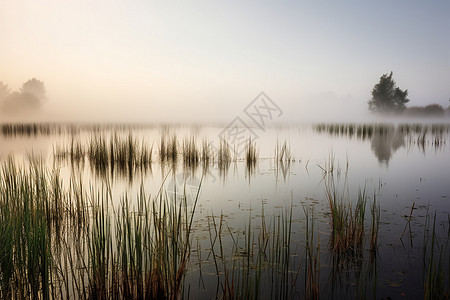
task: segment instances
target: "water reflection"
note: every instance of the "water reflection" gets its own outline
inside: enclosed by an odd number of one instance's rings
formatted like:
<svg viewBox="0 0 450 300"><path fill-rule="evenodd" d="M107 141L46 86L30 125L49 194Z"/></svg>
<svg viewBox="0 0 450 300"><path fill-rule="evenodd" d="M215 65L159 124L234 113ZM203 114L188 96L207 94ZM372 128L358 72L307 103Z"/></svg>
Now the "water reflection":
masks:
<svg viewBox="0 0 450 300"><path fill-rule="evenodd" d="M217 164L219 171L219 176L224 182L226 178L229 170L232 159L231 150L229 146L227 144L225 140L221 140L218 151Z"/></svg>
<svg viewBox="0 0 450 300"><path fill-rule="evenodd" d="M422 261L415 250L422 247L423 221L418 216L410 234L415 246L407 249L399 248L398 229L403 227L404 206L416 196L428 195L421 203L424 210L429 202L438 210L438 216L447 220L448 168L447 154L438 156L439 162L432 161L428 169L417 163L406 175L407 189L393 179L386 189L384 198L379 242L372 238L372 227L379 222L380 216L369 210L369 201L365 207L366 217L356 224L364 225L364 230L347 230L348 234L363 233L364 244L352 243L347 251L336 251L332 246L335 241L330 203L324 193L323 184L327 176L342 176L341 183L347 182L348 165L343 173L338 163L347 160L342 156L331 155L324 165L314 163L323 160L324 142L330 140L337 149L361 145L361 154L351 158L352 173L348 179L349 187L343 187L342 191L352 190L341 219L351 221L356 215L356 186L366 184L369 191L376 185L381 171L397 179L395 163L386 173L373 158L366 166L367 158L375 155L380 163L387 165L391 160L405 154L402 148L415 147L421 151L444 148L448 137L448 127L435 125L402 126L370 124L333 124L323 131L338 136L333 140L305 130L298 134L296 129L288 132L270 131L248 147L246 155L237 156L225 141L215 147L211 140L218 139L214 131L189 133L176 130L163 132L131 130L77 132L73 139L70 133L62 137L45 136L45 128L37 130L25 127L5 127L6 133L0 133L0 150L11 146L17 161L18 147L13 145L28 141L25 148L37 150L37 141L45 141L57 170L63 162L73 173L63 171L61 181L70 182L68 206L74 222L92 217L98 204L76 210L77 203L94 203L97 187L100 191L105 185L103 181L90 180L94 177L110 182L115 202L124 188L126 195L141 194L138 184L178 207L193 212L195 198L200 194L198 209L194 222L189 269L186 281L195 291L191 298L222 298L222 287L249 274L260 283L260 293L284 296L281 292L293 290L292 298L372 298L402 293L407 289L411 295L420 295L422 287L410 279L421 273ZM138 224L145 219L143 197L134 199L130 197L130 208L137 208L129 213ZM279 134L294 144L292 154L288 142L277 144L274 155L273 149ZM420 182L420 190L410 189L418 177L416 171L429 181ZM80 182L88 182L92 199L84 201L84 189ZM393 205L390 195L398 192L407 194ZM302 212L299 203L316 209L317 214ZM436 167L444 166L441 177L432 182ZM62 229L61 234L55 233L57 241L68 242ZM81 244L74 238L69 237L76 245ZM341 195L341 186L334 194ZM403 252L392 254L394 248ZM194 285L200 279L204 285ZM251 187L244 182L248 177ZM133 180L136 185L126 185ZM371 244L379 246L375 251Z"/></svg>
<svg viewBox="0 0 450 300"><path fill-rule="evenodd" d="M393 155L397 150L403 147L417 146L424 155L427 147L437 150L441 150L446 144L450 126L449 124L399 124L396 126L392 124L354 124L350 123L334 124L319 123L314 126L315 131L319 133L326 133L332 136L348 138L355 138L362 141L370 141L372 151L377 158L380 164L387 166Z"/></svg>
<svg viewBox="0 0 450 300"><path fill-rule="evenodd" d="M290 173L291 167L291 160L277 160L276 163L276 168L275 170L277 182L279 180L280 176L282 177L284 182L286 182L287 178Z"/></svg>
<svg viewBox="0 0 450 300"><path fill-rule="evenodd" d="M380 163L388 166L390 160L393 154L401 147L405 147L405 134L400 130L396 129L394 130L390 130L386 132L375 133L371 140L371 148Z"/></svg>

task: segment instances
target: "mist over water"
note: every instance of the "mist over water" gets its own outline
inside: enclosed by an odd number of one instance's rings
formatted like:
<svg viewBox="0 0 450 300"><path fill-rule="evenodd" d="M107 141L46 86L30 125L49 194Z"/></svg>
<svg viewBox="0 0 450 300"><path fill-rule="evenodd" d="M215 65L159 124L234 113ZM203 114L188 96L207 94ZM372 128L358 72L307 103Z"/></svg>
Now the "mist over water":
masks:
<svg viewBox="0 0 450 300"><path fill-rule="evenodd" d="M373 288L373 298L404 294L412 296L424 294L427 286L422 283L422 261L430 256L420 250L431 246L424 237L431 208L436 215L436 222L442 225L434 230L439 243L444 243L448 224L448 201L450 194L446 181L449 177L449 124L335 123L326 122L313 125L269 125L262 129L255 126L249 128L257 135L250 143L255 151L248 151L249 144L240 142L226 126L149 125L91 124L3 124L0 133L0 162L5 173L0 173L0 180L15 164L24 170L33 165L33 156L40 159L49 174L58 174L62 189L70 192L73 183L84 187L74 190L109 191L108 203L119 212L126 194L129 199L130 215L143 216L143 212L133 213L143 204L135 197L144 191L151 195L160 195L162 189L170 204L191 210L198 196L193 222L192 239L199 250L190 256L184 284L198 287L189 293L190 297L213 297L222 295L222 290L215 290L216 284L227 280L224 271L217 275L213 256L207 257L211 251L220 251L219 244L214 244L212 219L223 224L228 231L221 234L224 251L222 265L237 272L242 269L233 264L241 260L252 260L252 272L262 272L262 283L254 288L261 292L274 292L271 273L278 265L257 267L257 252L264 248L259 244L252 245L254 253L246 250L247 234L256 233L255 242L264 219L273 224L278 220L286 219L286 211L293 210L288 223L291 227L287 273L303 270L287 286L299 291L298 299L307 293L305 269L302 260L308 253L309 215L314 214L314 242L320 254L320 275L315 282L321 286L321 298L347 298L363 289ZM332 186L343 203L356 204L362 190L368 191L364 226L365 238L356 246L359 251L340 252L332 249L332 224L326 190ZM374 216L369 204L373 202L380 207L378 239L375 251L370 249L368 238ZM70 282L54 273L52 267L49 272L66 289L70 289ZM337 275L347 276L345 283L335 279ZM366 272L373 275L363 281L360 275ZM206 286L197 285L201 273ZM6 193L1 193L0 204L4 203ZM278 233L276 228L268 227L268 232ZM99 212L94 205L89 215ZM400 233L405 226L407 230L400 240ZM408 214L413 210L412 220L408 222ZM76 243L68 237L63 243ZM61 259L55 250L53 257ZM376 274L371 273L370 268L376 268ZM107 270L115 270L112 263ZM84 257L80 248L79 259ZM339 286L336 291L329 286ZM90 191L85 197L93 197ZM393 248L397 254L392 256Z"/></svg>
<svg viewBox="0 0 450 300"><path fill-rule="evenodd" d="M105 299L116 297L130 299L320 299L448 299L450 292L450 188L450 84L449 2L387 1L353 3L284 1L280 2L204 1L175 3L147 1L48 1L6 0L0 2L0 248L0 298Z"/></svg>
<svg viewBox="0 0 450 300"><path fill-rule="evenodd" d="M449 24L444 12L448 11L448 4L396 3L388 10L384 6L366 3L345 9L337 4L268 3L256 5L229 3L206 3L176 7L169 3L143 3L127 4L116 1L107 7L85 1L65 6L56 1L49 1L47 5L9 0L2 4L0 38L0 79L14 91L19 90L23 82L34 77L45 82L48 98L40 113L27 115L20 119L56 121L179 122L229 122L263 90L284 110L284 122L367 121L367 105L372 88L382 74L393 70L398 86L409 91L410 106L421 106L436 103L447 109L450 92L448 88L450 46L444 34ZM7 115L1 115L2 121L12 119ZM232 14L235 21L228 22Z"/></svg>
<svg viewBox="0 0 450 300"><path fill-rule="evenodd" d="M245 115L244 108L251 103L261 91L256 91L252 94L248 93L246 97L240 96L238 100L220 96L207 99L196 99L187 95L182 98L186 99L181 103L171 100L143 100L127 98L108 98L109 103L105 105L102 100L84 101L72 99L64 104L64 99L50 98L44 102L39 110L31 110L18 113L0 112L0 119L2 123L11 122L66 122L75 123L79 122L98 123L143 123L160 124L164 123L207 124L215 123L220 124L230 123L234 118ZM359 99L340 97L330 93L311 96L287 97L278 97L268 94L282 110L282 114L274 123L285 124L308 124L324 122L362 122L369 123L373 122L406 123L425 122L423 123L445 122L449 121L449 116L437 117L410 117L395 115L389 115L385 116L367 111L367 101ZM82 103L87 101L89 105Z"/></svg>

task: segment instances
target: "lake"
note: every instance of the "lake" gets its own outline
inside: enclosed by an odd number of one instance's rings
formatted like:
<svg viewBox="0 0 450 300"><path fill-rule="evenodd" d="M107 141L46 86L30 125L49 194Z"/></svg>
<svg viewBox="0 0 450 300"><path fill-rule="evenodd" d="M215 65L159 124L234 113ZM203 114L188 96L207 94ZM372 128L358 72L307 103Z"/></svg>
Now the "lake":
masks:
<svg viewBox="0 0 450 300"><path fill-rule="evenodd" d="M1 243L4 247L0 276L2 297L34 296L59 298L138 297L212 299L216 298L311 299L357 298L368 299L416 299L449 296L450 184L450 124L406 123L320 123L314 124L287 124L258 127L209 125L81 124L2 124L0 135L0 160L2 164L0 179Z"/></svg>

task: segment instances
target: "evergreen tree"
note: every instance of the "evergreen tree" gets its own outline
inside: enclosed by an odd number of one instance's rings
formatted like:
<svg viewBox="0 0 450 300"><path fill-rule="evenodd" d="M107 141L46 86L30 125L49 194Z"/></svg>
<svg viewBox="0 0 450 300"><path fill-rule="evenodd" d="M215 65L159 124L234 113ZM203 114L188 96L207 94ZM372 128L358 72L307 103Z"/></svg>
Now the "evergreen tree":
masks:
<svg viewBox="0 0 450 300"><path fill-rule="evenodd" d="M396 82L392 79L393 73L392 70L388 76L388 74L384 74L380 77L380 81L375 85L372 91L372 99L368 102L370 110L377 112L401 112L406 108L405 104L409 102L408 95L408 90L402 90L396 86Z"/></svg>

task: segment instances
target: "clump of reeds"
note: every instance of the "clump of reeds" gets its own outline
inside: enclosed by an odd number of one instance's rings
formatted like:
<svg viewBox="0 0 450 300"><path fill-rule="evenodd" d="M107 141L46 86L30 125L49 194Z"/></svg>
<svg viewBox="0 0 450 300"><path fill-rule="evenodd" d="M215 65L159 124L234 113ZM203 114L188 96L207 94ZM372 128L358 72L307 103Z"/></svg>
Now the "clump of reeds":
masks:
<svg viewBox="0 0 450 300"><path fill-rule="evenodd" d="M275 150L275 167L276 175L277 179L278 177L280 170L282 174L285 181L289 172L293 159L291 149L289 144L285 141L281 147L277 139L277 142Z"/></svg>
<svg viewBox="0 0 450 300"><path fill-rule="evenodd" d="M117 131L108 138L103 134L93 134L90 138L86 147L85 147L78 141L73 138L68 146L62 147L56 146L53 151L53 155L58 162L66 160L77 166L84 162L86 157L89 162L89 166L98 177L106 178L110 173L111 177L118 175L127 177L131 179L136 171L144 174L151 169L153 147L148 147L144 141L140 142L130 133L126 136L118 135Z"/></svg>
<svg viewBox="0 0 450 300"><path fill-rule="evenodd" d="M250 139L249 139L245 149L245 160L248 174L252 174L254 171L256 167L258 159L258 154L256 144Z"/></svg>
<svg viewBox="0 0 450 300"><path fill-rule="evenodd" d="M447 229L446 236L441 237L437 234L436 221L436 212L432 218L432 226L429 214L427 213L425 222L425 226L423 244L423 277L424 299L447 299L450 295L450 286L448 280L448 273L445 275L450 269L450 261L449 263L450 251L449 245L450 239L450 216L448 216ZM449 270L445 270L446 263L449 267Z"/></svg>
<svg viewBox="0 0 450 300"><path fill-rule="evenodd" d="M423 147L421 148L423 148L427 141L427 137L428 127L424 127L422 131L419 135L417 139L417 144L421 146Z"/></svg>
<svg viewBox="0 0 450 300"><path fill-rule="evenodd" d="M176 299L181 291L184 275L186 271L190 248L192 224L198 198L197 194L191 211L188 211L187 205L177 205L161 194L153 200L148 199L142 189L138 201L139 205L137 213L131 212L127 198L122 203L121 213L116 224L116 230L118 261L120 273L118 277L123 297L138 299L144 298L157 299Z"/></svg>
<svg viewBox="0 0 450 300"><path fill-rule="evenodd" d="M289 144L285 141L284 141L283 145L280 146L277 139L277 142L275 150L275 160L278 162L284 162L289 163L293 160L292 155L291 149Z"/></svg>
<svg viewBox="0 0 450 300"><path fill-rule="evenodd" d="M204 139L202 143L201 155L201 159L204 169L207 169L210 165L214 163L215 154L210 142L206 139Z"/></svg>
<svg viewBox="0 0 450 300"><path fill-rule="evenodd" d="M56 170L51 176L46 170L42 161L30 157L30 164L28 169L23 169L17 166L11 155L1 167L0 180L0 293L1 298L49 298L52 286L52 271L53 265L51 255L52 247L52 238L63 225L62 220L66 214L67 203L61 188L61 182Z"/></svg>
<svg viewBox="0 0 450 300"><path fill-rule="evenodd" d="M362 140L371 139L375 135L385 135L395 130L394 125L390 124L385 124L381 123L377 124L370 124L364 123L360 124L350 123L320 123L313 126L314 130L319 133L323 132L333 136L345 136L351 138L356 135L356 137ZM398 128L403 132L411 129L410 125L401 124Z"/></svg>
<svg viewBox="0 0 450 300"><path fill-rule="evenodd" d="M362 140L371 139L373 135L373 129L374 125L373 124L369 124L363 123L364 124L359 124L357 125L356 134L358 138Z"/></svg>
<svg viewBox="0 0 450 300"><path fill-rule="evenodd" d="M184 166L190 168L198 166L198 165L200 161L200 152L197 148L195 139L196 138L192 137L190 138L186 138L183 142L182 150L183 162Z"/></svg>
<svg viewBox="0 0 450 300"><path fill-rule="evenodd" d="M108 210L108 198L105 199L106 194L99 194L102 196L92 200L93 207L91 207L92 221L91 229L87 237L87 258L88 264L85 266L88 271L88 294L90 298L97 299L104 299L108 298L110 288L114 287L114 272L116 268L112 268L111 264L115 261L113 250L113 240L111 224L111 216Z"/></svg>
<svg viewBox="0 0 450 300"><path fill-rule="evenodd" d="M223 138L220 142L217 157L217 165L219 170L219 174L221 177L225 177L232 161L232 155L231 150L228 144Z"/></svg>
<svg viewBox="0 0 450 300"><path fill-rule="evenodd" d="M307 207L303 207L305 215L306 228L305 233L306 242L305 247L306 252L305 257L305 299L319 299L320 271L320 238L317 238L318 247L315 247L314 224L314 210L311 211L311 217L309 211Z"/></svg>
<svg viewBox="0 0 450 300"><path fill-rule="evenodd" d="M109 167L110 159L110 154L106 139L103 135L93 135L90 139L88 146L87 153L88 159L90 163L91 168L94 168L98 173L106 176Z"/></svg>
<svg viewBox="0 0 450 300"><path fill-rule="evenodd" d="M261 223L255 227L252 223L253 216L249 216L247 225L240 229L231 229L225 222L224 217L221 213L218 223L213 215L208 219L211 257L218 277L216 298L231 299L257 299L261 298L280 299L286 299L294 297L297 292L296 284L300 269L292 264L291 240L292 228L292 208L275 215L267 224L263 206L260 217ZM229 241L232 245L231 249L225 246Z"/></svg>
<svg viewBox="0 0 450 300"><path fill-rule="evenodd" d="M67 147L62 147L56 146L53 151L53 155L58 162L64 161L68 160L72 165L79 165L84 163L85 159L86 152L85 148L80 141L76 140L73 136L70 143Z"/></svg>
<svg viewBox="0 0 450 300"><path fill-rule="evenodd" d="M358 191L358 198L354 211L351 202L343 195L339 195L332 175L326 182L325 188L326 190L326 195L329 203L331 220L332 231L330 241L330 245L332 250L338 253L342 253L358 251L362 251L365 230L364 226L365 212L367 197L365 188Z"/></svg>
<svg viewBox="0 0 450 300"><path fill-rule="evenodd" d="M23 136L29 137L33 136L42 135L49 136L52 132L51 128L54 127L49 124L40 123L20 123L18 124L1 124L1 132L4 136L8 137Z"/></svg>
<svg viewBox="0 0 450 300"><path fill-rule="evenodd" d="M169 139L164 133L161 137L159 149L159 153L160 161L164 163L165 162L167 162L176 163L178 158L178 143L176 135L173 135L171 139Z"/></svg>
<svg viewBox="0 0 450 300"><path fill-rule="evenodd" d="M2 166L0 174L0 275L0 299L50 299L71 298L94 299L122 298L131 299L176 299L180 297L189 257L194 214L199 194L197 193L192 209L173 202L162 192L155 198L146 197L142 187L137 199L137 209L132 209L128 196L124 197L118 209L112 206L112 193L108 185L98 191L91 190L90 194L85 193L81 181L72 179L69 191L64 190L57 171L48 172L42 161L31 160L29 169L20 169L11 156Z"/></svg>

